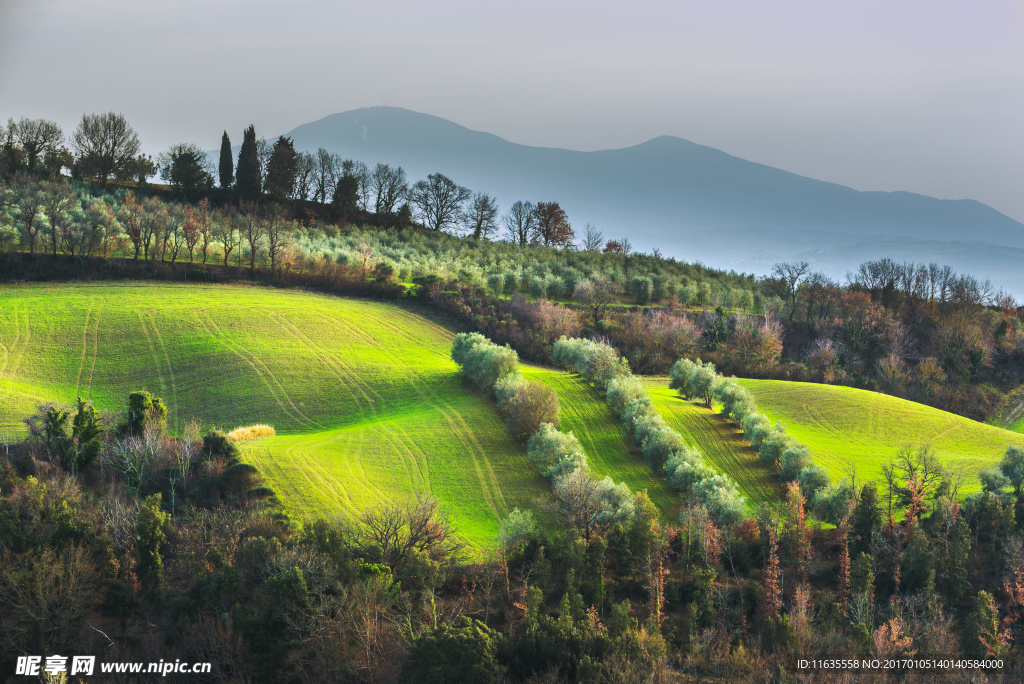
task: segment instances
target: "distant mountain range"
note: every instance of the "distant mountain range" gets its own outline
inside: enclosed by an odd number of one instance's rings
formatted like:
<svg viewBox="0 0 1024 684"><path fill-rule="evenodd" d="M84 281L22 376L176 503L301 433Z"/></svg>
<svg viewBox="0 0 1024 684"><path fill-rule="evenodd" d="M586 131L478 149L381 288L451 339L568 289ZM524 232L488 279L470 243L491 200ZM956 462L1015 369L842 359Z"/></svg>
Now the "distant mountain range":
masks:
<svg viewBox="0 0 1024 684"><path fill-rule="evenodd" d="M297 149L314 151L319 147L371 164L382 162L404 166L412 182L438 170L464 186L496 196L503 210L517 200L559 201L578 230L591 221L609 238L627 236L638 251L661 250L664 255L723 268L766 273L776 261L805 259L824 272L840 278L864 260L888 256L901 260L936 261L987 279L1021 297L1024 293L1024 225L975 200L942 200L909 192L863 192L755 163L680 138L663 136L629 148L584 152L522 145L436 117L394 107L374 107L334 114L288 131Z"/></svg>

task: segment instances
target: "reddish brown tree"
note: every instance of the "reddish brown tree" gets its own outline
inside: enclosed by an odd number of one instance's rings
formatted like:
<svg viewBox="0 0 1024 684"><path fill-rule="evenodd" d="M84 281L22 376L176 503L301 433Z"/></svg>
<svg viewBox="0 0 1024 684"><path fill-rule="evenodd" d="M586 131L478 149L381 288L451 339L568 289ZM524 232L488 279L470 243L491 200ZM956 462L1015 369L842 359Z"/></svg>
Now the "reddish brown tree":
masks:
<svg viewBox="0 0 1024 684"><path fill-rule="evenodd" d="M536 219L531 237L531 242L547 246L566 247L572 244L575 236L566 214L557 202L539 202L536 206L535 213Z"/></svg>
<svg viewBox="0 0 1024 684"><path fill-rule="evenodd" d="M764 571L764 597L761 608L763 618L768 619L778 617L782 604L782 594L780 576L780 568L778 554L778 545L777 534L774 526L768 526L767 530L768 542L768 557Z"/></svg>

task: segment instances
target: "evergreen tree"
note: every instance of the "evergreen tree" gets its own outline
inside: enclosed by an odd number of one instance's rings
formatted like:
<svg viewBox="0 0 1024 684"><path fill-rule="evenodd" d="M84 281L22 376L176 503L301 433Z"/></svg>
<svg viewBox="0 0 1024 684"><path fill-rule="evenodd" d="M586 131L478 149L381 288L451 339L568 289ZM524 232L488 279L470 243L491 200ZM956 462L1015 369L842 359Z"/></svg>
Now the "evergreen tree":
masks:
<svg viewBox="0 0 1024 684"><path fill-rule="evenodd" d="M877 488L874 482L868 482L862 489L860 498L853 512L852 527L852 541L854 545L853 550L856 553L866 552L870 550L871 539L873 530L881 524L881 514L878 507L878 501Z"/></svg>
<svg viewBox="0 0 1024 684"><path fill-rule="evenodd" d="M299 157L295 150L292 139L281 135L273 146L273 150L267 168L266 191L277 200L283 200L291 196L293 192L297 174Z"/></svg>
<svg viewBox="0 0 1024 684"><path fill-rule="evenodd" d="M970 587L967 566L968 556L971 546L971 533L969 527L961 516L953 525L949 535L948 550L948 559L944 566L948 593L954 597L962 596Z"/></svg>
<svg viewBox="0 0 1024 684"><path fill-rule="evenodd" d="M171 516L161 511L161 494L157 493L140 502L136 531L138 543L138 574L150 598L158 600L163 596L164 586L164 565L162 555L162 550L166 542L166 534Z"/></svg>
<svg viewBox="0 0 1024 684"><path fill-rule="evenodd" d="M261 192L261 175L254 126L250 125L243 133L243 141L239 154L236 172L236 185L240 199L244 201L257 201Z"/></svg>
<svg viewBox="0 0 1024 684"><path fill-rule="evenodd" d="M230 188L234 181L234 164L231 152L231 146L229 137L225 129L222 136L219 165L219 179L220 187L226 189Z"/></svg>
<svg viewBox="0 0 1024 684"><path fill-rule="evenodd" d="M77 401L77 412L73 420L72 437L76 448L74 468L74 472L82 472L88 469L98 458L103 446L100 436L103 431L100 425L99 417L94 407L79 397Z"/></svg>

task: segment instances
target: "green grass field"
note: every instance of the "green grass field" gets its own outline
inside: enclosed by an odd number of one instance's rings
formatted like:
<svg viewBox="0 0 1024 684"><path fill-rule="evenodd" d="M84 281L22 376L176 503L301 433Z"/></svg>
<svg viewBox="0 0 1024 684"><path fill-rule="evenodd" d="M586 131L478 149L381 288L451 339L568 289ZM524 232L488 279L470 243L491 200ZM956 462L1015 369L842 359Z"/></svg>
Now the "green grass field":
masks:
<svg viewBox="0 0 1024 684"><path fill-rule="evenodd" d="M765 501L779 501L781 489L776 477L757 461L756 453L742 435L742 431L717 413L697 403L682 400L675 390L668 389L668 379L654 377L646 379L656 407L668 424L682 435L689 444L699 450L712 467L732 476L751 507Z"/></svg>
<svg viewBox="0 0 1024 684"><path fill-rule="evenodd" d="M603 394L582 381L574 374L531 366L523 366L523 374L527 379L541 382L557 392L560 403L560 429L573 432L585 449L592 471L601 477L610 476L615 482L624 482L635 492L646 490L653 501L666 516L671 516L680 506L679 494L646 464L638 451L632 453L629 441L618 418L608 405Z"/></svg>
<svg viewBox="0 0 1024 684"><path fill-rule="evenodd" d="M976 475L981 468L998 463L1010 444L1024 445L1024 436L920 404L882 394L852 388L781 381L740 379L739 383L753 393L760 411L774 421L781 420L791 435L808 446L817 462L829 470L834 477L844 476L851 465L856 468L858 481L880 478L882 465L904 445L930 444L941 462L952 468L963 466L967 474L965 493L980 489Z"/></svg>
<svg viewBox="0 0 1024 684"><path fill-rule="evenodd" d="M0 287L0 431L23 435L22 419L45 401L69 403L79 394L103 409L121 409L129 392L145 388L167 400L171 429L179 429L188 418L226 428L259 421L276 427L278 436L257 441L245 451L297 520L340 511L355 512L373 504L431 494L451 511L462 534L477 548L493 541L502 517L515 507L531 507L549 495L549 487L530 465L523 447L505 434L502 418L490 402L464 387L448 354L453 333L413 310L393 305L289 291L239 287L131 283L126 284L25 285Z"/></svg>
<svg viewBox="0 0 1024 684"><path fill-rule="evenodd" d="M503 517L514 507L539 509L551 492L526 458L524 446L506 436L502 417L490 401L462 385L449 353L453 333L416 308L292 291L230 286L135 283L0 286L0 434L24 435L22 420L43 402L71 403L78 394L104 409L121 409L129 392L145 388L166 399L171 429L178 431L189 418L226 429L259 421L276 427L277 436L254 441L245 451L297 520L339 512L354 513L374 504L433 494L450 510L463 536L478 549L492 542ZM945 464L965 466L972 491L980 468L997 462L1009 444L1024 444L1024 436L901 399L849 388L775 381L741 380L771 420L781 420L834 476L843 476L853 464L861 480L878 477L881 464L904 445L929 441ZM632 448L602 395L571 374L524 365L525 376L548 385L560 395L562 428L579 436L595 473L626 483L633 491L646 490L668 519L679 508L679 498ZM647 380L659 412L718 469L733 476L752 505L779 497L779 486L732 425L713 412L677 397L662 377Z"/></svg>

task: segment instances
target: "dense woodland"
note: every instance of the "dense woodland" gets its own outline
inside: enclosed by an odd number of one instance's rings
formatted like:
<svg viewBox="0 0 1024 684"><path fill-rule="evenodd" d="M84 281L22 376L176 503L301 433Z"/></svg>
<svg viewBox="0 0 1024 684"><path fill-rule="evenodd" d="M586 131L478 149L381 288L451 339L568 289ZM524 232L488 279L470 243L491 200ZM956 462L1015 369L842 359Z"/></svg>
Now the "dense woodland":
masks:
<svg viewBox="0 0 1024 684"><path fill-rule="evenodd" d="M210 661L218 681L789 681L796 657L956 657L1003 660L1002 670L968 667L948 673L949 681L1021 680L1018 645L1024 604L1024 451L1013 449L982 475L983 493L962 499L962 475L947 471L923 445L895 454L883 483L828 482L797 444L766 422L722 374L842 383L886 391L985 420L1012 410L1024 375L1022 309L985 282L936 266L872 262L839 285L802 264L779 264L770 277L757 278L630 250L628 237L606 240L595 227L576 232L557 202L516 202L501 216L495 200L435 174L410 186L401 169L296 152L285 137L269 145L248 128L236 163L227 134L217 167L195 145L176 145L155 162L139 155L138 140L122 117L86 115L65 149L63 131L46 121L8 121L0 160L0 276L5 280L156 278L213 281L247 278L269 284L390 298L414 297L451 314L479 335L458 337L453 353L468 384L502 407L512 433L552 484L552 499L538 515L517 510L482 557L465 550L439 502L427 499L371 509L360 516L294 524L225 434L192 423L181 435L168 433L162 401L138 391L118 414L100 414L87 404L43 407L26 421L29 437L2 447L0 481L0 605L1 668L23 653L104 653L109 659ZM680 509L665 521L644 494L587 477L586 456L557 430L557 401L516 374L518 357L568 367L605 393L643 459L681 491ZM633 374L670 373L684 399L719 404L784 483L785 502L750 513L729 483L667 433ZM878 680L935 681L935 672L920 671ZM812 681L853 681L848 674L818 673ZM157 167L170 186L148 184Z"/></svg>

